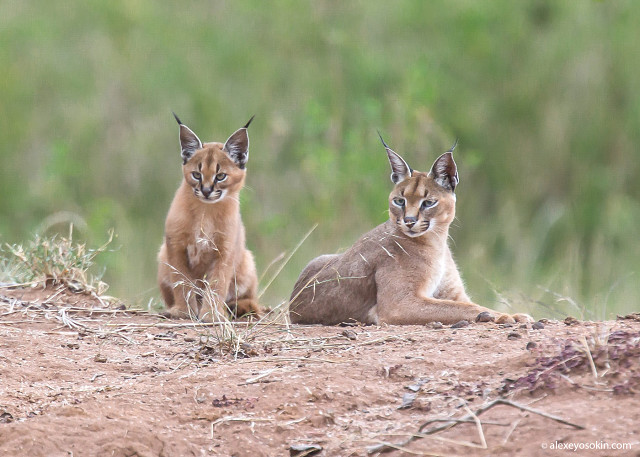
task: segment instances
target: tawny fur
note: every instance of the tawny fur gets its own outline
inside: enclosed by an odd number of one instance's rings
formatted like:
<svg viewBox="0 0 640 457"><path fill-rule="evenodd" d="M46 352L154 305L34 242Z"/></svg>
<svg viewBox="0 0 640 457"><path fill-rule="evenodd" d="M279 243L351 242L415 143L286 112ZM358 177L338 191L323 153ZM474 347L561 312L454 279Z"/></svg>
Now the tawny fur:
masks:
<svg viewBox="0 0 640 457"><path fill-rule="evenodd" d="M192 317L210 321L217 315L214 310L224 315L227 307L237 316L249 313L259 314L260 308L257 302L257 278L253 255L245 247L245 231L240 214L238 196L244 184L246 172L244 166L248 156L248 125L234 133L225 144L215 142L202 144L195 134L179 121L183 163L183 180L174 197L166 219L164 242L159 250L158 284L170 315L176 317ZM211 292L203 295L216 297L212 304L204 299L201 290L209 287Z"/></svg>
<svg viewBox="0 0 640 457"><path fill-rule="evenodd" d="M423 324L438 321L444 324L452 324L462 320L474 321L481 312L489 312L497 322L530 321L530 317L524 314L510 315L496 312L471 302L467 294L448 245L449 227L455 216L455 187L458 182L457 170L450 151L438 158L429 173L413 171L400 156L385 145L392 168L391 178L395 186L389 197L389 220L364 235L342 254L321 256L311 261L303 271L297 281L290 299L290 317L292 323L333 325L349 321L356 321L368 324Z"/></svg>

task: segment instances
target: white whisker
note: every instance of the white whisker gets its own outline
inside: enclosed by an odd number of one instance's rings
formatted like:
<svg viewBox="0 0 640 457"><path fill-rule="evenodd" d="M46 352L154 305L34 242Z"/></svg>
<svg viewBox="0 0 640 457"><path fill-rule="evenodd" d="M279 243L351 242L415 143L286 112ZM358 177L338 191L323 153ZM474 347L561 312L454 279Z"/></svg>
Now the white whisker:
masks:
<svg viewBox="0 0 640 457"><path fill-rule="evenodd" d="M380 246L386 253L389 257L394 258L394 257L381 243Z"/></svg>
<svg viewBox="0 0 640 457"><path fill-rule="evenodd" d="M393 240L394 242L405 254L409 255L409 254L397 241Z"/></svg>

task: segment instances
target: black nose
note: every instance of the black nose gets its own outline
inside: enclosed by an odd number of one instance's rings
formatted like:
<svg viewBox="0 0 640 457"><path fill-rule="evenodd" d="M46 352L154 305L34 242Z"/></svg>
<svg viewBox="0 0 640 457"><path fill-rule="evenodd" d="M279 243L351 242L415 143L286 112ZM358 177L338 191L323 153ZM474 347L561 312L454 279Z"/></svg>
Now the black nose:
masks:
<svg viewBox="0 0 640 457"><path fill-rule="evenodd" d="M207 198L208 198L211 193L213 192L213 188L211 187L202 187L202 193L206 199Z"/></svg>
<svg viewBox="0 0 640 457"><path fill-rule="evenodd" d="M414 226L418 219L417 217L404 217L404 221L405 225L409 228L411 228Z"/></svg>

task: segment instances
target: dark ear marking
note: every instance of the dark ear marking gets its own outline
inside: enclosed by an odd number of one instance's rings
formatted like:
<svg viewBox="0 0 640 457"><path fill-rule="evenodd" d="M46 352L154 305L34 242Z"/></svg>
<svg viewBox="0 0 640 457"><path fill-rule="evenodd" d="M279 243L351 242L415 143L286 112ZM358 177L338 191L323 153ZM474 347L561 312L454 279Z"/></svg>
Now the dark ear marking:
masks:
<svg viewBox="0 0 640 457"><path fill-rule="evenodd" d="M448 190L454 192L456 187L459 182L459 179L457 171L457 167L453 158L451 151L448 151L441 155L434 163L429 174L439 185Z"/></svg>
<svg viewBox="0 0 640 457"><path fill-rule="evenodd" d="M255 116L256 115L253 115L246 124L243 128L248 129L248 128L253 120Z"/></svg>
<svg viewBox="0 0 640 457"><path fill-rule="evenodd" d="M396 184L400 183L412 175L412 170L403 158L389 147L384 140L379 131L378 133L381 141L386 150L390 165L391 165L392 172L390 177L392 182Z"/></svg>
<svg viewBox="0 0 640 457"><path fill-rule="evenodd" d="M190 159L197 150L202 148L202 143L195 133L185 125L181 121L175 113L173 113L174 117L176 120L180 128L179 135L181 150L181 155L184 165Z"/></svg>
<svg viewBox="0 0 640 457"><path fill-rule="evenodd" d="M458 143L459 138L456 138L456 139L453 145L452 146L447 152L452 153L453 153L453 152L456 147Z"/></svg>
<svg viewBox="0 0 640 457"><path fill-rule="evenodd" d="M254 114L250 119L245 125L245 126L239 129L230 136L225 143L224 149L233 161L238 165L240 169L244 169L248 160L249 152L249 145L248 128L255 116Z"/></svg>

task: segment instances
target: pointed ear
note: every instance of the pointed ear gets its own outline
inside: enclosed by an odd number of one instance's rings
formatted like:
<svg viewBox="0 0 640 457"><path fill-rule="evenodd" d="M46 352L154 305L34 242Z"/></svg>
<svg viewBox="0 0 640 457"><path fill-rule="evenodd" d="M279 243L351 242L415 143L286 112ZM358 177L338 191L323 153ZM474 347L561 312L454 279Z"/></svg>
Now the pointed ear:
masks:
<svg viewBox="0 0 640 457"><path fill-rule="evenodd" d="M228 153L231 159L238 165L240 169L244 169L248 160L249 150L249 145L248 128L255 116L252 116L245 126L239 129L228 138L224 146L224 150Z"/></svg>
<svg viewBox="0 0 640 457"><path fill-rule="evenodd" d="M411 169L401 156L391 149L385 142L379 132L378 132L381 141L386 150L391 167L392 171L390 178L394 184L398 184L406 179L411 176L412 171Z"/></svg>
<svg viewBox="0 0 640 457"><path fill-rule="evenodd" d="M452 192L454 192L459 180L456 165L451 152L446 152L439 157L434 163L429 174L439 185Z"/></svg>
<svg viewBox="0 0 640 457"><path fill-rule="evenodd" d="M202 148L202 143L195 133L185 125L183 124L175 113L173 114L180 128L179 138L180 138L181 151L181 155L183 159L183 164L185 164L197 150Z"/></svg>

